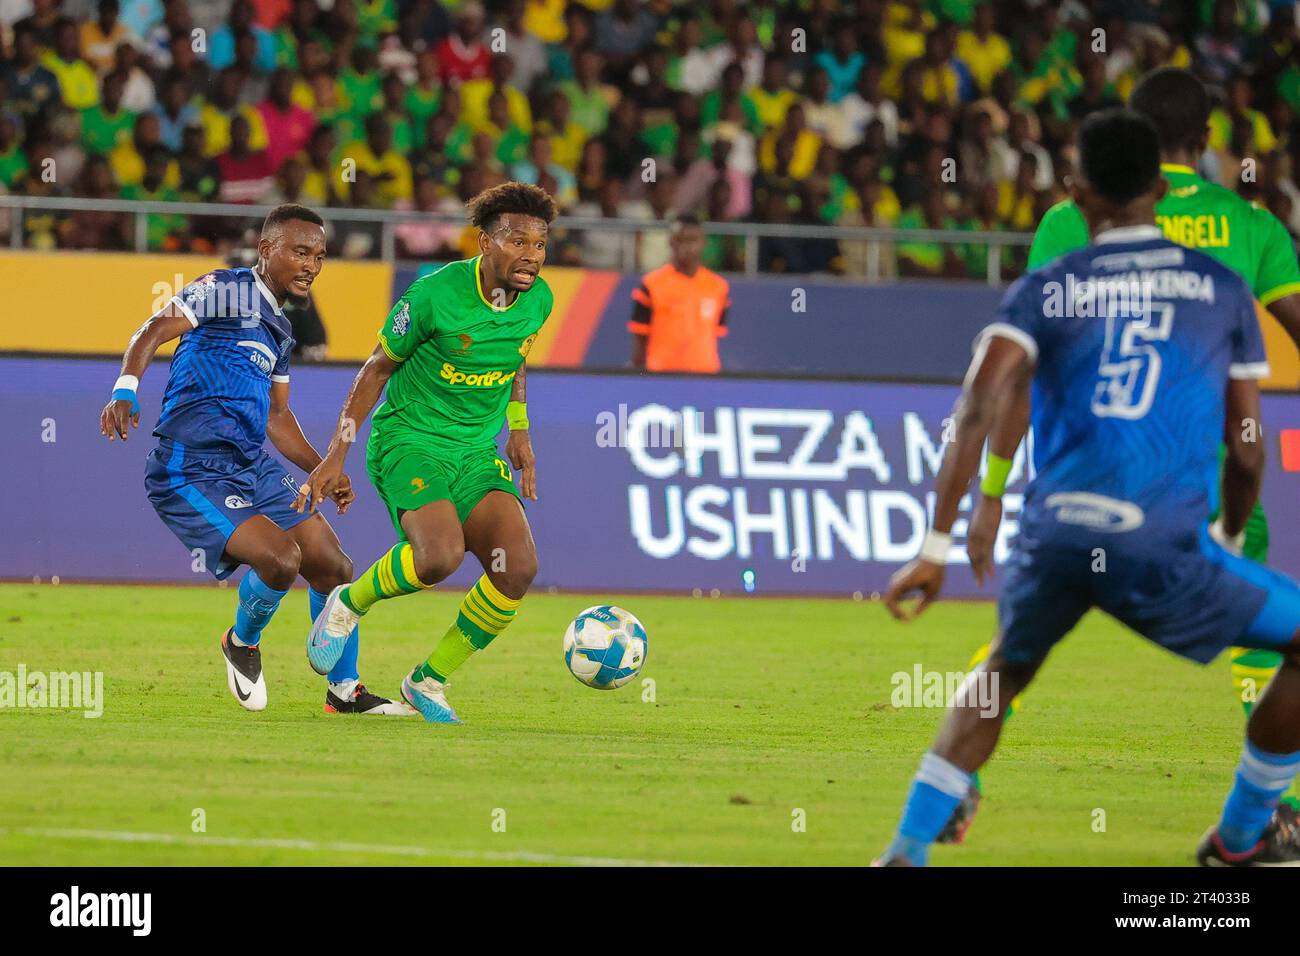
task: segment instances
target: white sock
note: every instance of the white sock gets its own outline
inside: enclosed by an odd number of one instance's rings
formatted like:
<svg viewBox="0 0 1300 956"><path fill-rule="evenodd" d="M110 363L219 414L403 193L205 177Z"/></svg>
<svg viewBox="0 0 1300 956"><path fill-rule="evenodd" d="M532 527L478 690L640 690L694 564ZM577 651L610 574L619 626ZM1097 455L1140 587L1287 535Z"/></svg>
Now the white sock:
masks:
<svg viewBox="0 0 1300 956"><path fill-rule="evenodd" d="M246 647L251 646L239 638L237 634L232 629L231 634L231 642L234 646L241 647Z"/></svg>
<svg viewBox="0 0 1300 956"><path fill-rule="evenodd" d="M338 683L329 682L329 689L335 696L344 701L350 701L352 700L359 681L354 679Z"/></svg>

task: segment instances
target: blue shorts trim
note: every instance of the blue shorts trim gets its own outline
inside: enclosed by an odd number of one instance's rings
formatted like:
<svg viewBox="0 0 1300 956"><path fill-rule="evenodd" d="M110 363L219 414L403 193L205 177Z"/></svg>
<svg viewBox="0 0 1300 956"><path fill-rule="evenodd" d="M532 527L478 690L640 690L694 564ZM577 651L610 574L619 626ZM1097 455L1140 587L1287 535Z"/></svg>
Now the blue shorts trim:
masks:
<svg viewBox="0 0 1300 956"><path fill-rule="evenodd" d="M229 577L240 566L225 554L227 542L238 526L255 515L264 515L283 530L288 530L310 517L309 513L300 514L291 508L297 494L297 484L277 460L264 451L252 463L227 451L192 448L176 442L164 441L147 457L145 483L149 499L162 521L190 551L195 570L207 570L219 580Z"/></svg>
<svg viewBox="0 0 1300 956"><path fill-rule="evenodd" d="M235 529L234 525L195 488L189 484L182 471L185 455L185 445L176 443L166 466L171 482L171 488L179 494L187 501L217 529L228 539Z"/></svg>
<svg viewBox="0 0 1300 956"><path fill-rule="evenodd" d="M1229 553L1212 541L1203 527L1198 534L1161 547L1149 538L1086 532L1079 529L1038 537L1024 530L1014 548L998 604L1002 654L1013 663L1038 663L1094 606L1165 649L1199 663L1208 663L1230 645L1276 650L1290 643L1300 628L1300 585L1281 573Z"/></svg>

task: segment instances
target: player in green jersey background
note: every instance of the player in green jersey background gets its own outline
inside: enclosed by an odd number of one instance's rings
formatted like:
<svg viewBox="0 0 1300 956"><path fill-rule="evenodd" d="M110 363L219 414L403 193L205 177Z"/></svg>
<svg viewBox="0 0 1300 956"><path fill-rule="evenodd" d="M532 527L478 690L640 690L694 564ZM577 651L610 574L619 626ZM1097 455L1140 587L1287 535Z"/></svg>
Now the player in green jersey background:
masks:
<svg viewBox="0 0 1300 956"><path fill-rule="evenodd" d="M482 192L468 203L470 224L478 228L479 257L453 263L412 283L391 310L379 334L379 344L357 376L344 403L328 453L300 489L299 507L313 506L331 493L358 429L387 385L385 401L374 413L367 449L367 471L389 512L399 542L355 582L334 590L308 637L308 656L315 670L328 666L360 619L376 602L429 588L456 571L468 550L481 562L484 573L463 600L456 619L429 656L402 681L402 698L431 722L460 722L444 695L448 677L476 651L485 647L510 624L537 570L537 555L520 497L537 500L534 456L529 437L525 400L525 358L554 305L551 290L540 276L555 208L549 196L537 187L512 181ZM504 459L498 451L497 438L507 420L510 428ZM511 464L521 472L519 488L512 479Z"/></svg>
<svg viewBox="0 0 1300 956"><path fill-rule="evenodd" d="M1147 74L1134 90L1129 105L1152 120L1161 138L1162 172L1169 188L1156 207L1156 220L1170 240L1199 250L1219 260L1244 278L1259 303L1267 308L1300 347L1300 269L1287 228L1269 211L1251 203L1227 188L1199 177L1194 169L1208 142L1210 102L1203 84L1190 71L1164 67ZM1041 218L1030 249L1028 268L1033 270L1089 243L1087 225L1075 202L1067 200L1054 205ZM1002 514L1000 493L980 495L968 529L968 553L978 581L993 573L992 552ZM1234 647L1231 652L1233 692L1248 712L1281 662L1280 654ZM1212 531L1224 546L1262 564L1267 559L1268 527L1262 507L1256 503L1241 540L1223 540L1214 514ZM1008 428L989 437L990 462L1012 458L1029 423L1027 406ZM946 842L960 842L979 803L979 780L941 837ZM1294 817L1300 806L1295 783L1284 796L1281 812ZM978 650L967 669L973 669L988 656L988 644Z"/></svg>

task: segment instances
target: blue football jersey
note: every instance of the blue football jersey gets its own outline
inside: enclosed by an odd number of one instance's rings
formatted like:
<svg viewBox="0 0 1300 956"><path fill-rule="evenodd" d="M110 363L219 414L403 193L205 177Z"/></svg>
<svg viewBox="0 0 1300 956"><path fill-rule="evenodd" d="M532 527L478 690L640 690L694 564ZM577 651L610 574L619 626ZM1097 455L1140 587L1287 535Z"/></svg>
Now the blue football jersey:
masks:
<svg viewBox="0 0 1300 956"><path fill-rule="evenodd" d="M1268 374L1264 345L1251 293L1239 276L1207 255L1170 243L1155 225L1115 229L1099 235L1095 242L1022 277L1008 290L996 321L980 336L1001 335L1020 343L1036 361L1031 401L1036 479L1027 487L1021 526L1037 535L1070 534L1077 531L1132 532L1131 541L1160 545L1194 536L1217 506L1219 494L1218 449L1224 437L1225 393L1229 378L1262 378Z"/></svg>
<svg viewBox="0 0 1300 956"><path fill-rule="evenodd" d="M293 344L290 323L261 279L250 268L218 269L190 283L171 301L192 323L193 329L183 334L174 353L155 436L178 442L192 449L232 451L250 462L260 454L265 438L271 382L288 382L289 354Z"/></svg>

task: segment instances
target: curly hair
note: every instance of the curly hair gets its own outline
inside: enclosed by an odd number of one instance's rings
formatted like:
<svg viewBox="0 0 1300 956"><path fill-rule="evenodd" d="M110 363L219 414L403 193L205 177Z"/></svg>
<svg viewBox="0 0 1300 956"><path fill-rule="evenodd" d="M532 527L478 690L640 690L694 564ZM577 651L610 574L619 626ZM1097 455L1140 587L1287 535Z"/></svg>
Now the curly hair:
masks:
<svg viewBox="0 0 1300 956"><path fill-rule="evenodd" d="M508 214L518 214L537 218L549 225L557 215L553 200L547 192L538 186L521 182L511 181L489 188L481 192L468 201L467 206L470 224L490 233L500 216Z"/></svg>

